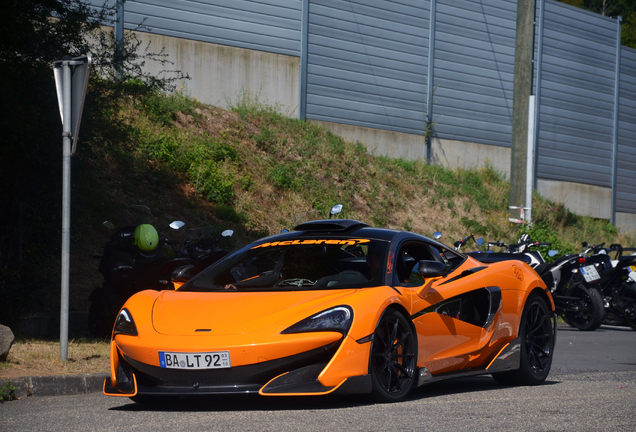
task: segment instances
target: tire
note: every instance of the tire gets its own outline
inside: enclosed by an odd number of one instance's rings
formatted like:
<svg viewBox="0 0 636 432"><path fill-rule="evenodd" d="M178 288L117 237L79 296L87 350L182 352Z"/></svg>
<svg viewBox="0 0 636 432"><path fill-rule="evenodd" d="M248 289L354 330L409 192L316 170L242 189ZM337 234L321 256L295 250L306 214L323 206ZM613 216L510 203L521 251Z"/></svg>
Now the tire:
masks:
<svg viewBox="0 0 636 432"><path fill-rule="evenodd" d="M627 323L632 330L636 330L636 284L631 284L623 289L620 295L623 297L631 299L631 302L627 305L626 312L624 316Z"/></svg>
<svg viewBox="0 0 636 432"><path fill-rule="evenodd" d="M372 395L378 402L393 402L403 399L408 394L415 384L417 367L417 336L409 321L399 311L389 309L383 314L376 327L373 337L370 356L370 372L372 379Z"/></svg>
<svg viewBox="0 0 636 432"><path fill-rule="evenodd" d="M571 297L575 297L578 299L569 303L579 307L579 312L571 312L567 311L562 314L563 318L566 323L583 331L593 331L599 328L603 322L605 314L603 298L598 290L586 286L582 284L578 284L573 286L566 292L566 296Z"/></svg>
<svg viewBox="0 0 636 432"><path fill-rule="evenodd" d="M498 384L510 386L515 385L538 385L545 381L551 369L556 333L546 301L539 293L532 293L526 302L520 323L519 338L521 342L520 359L520 368L513 371L496 373L492 375Z"/></svg>

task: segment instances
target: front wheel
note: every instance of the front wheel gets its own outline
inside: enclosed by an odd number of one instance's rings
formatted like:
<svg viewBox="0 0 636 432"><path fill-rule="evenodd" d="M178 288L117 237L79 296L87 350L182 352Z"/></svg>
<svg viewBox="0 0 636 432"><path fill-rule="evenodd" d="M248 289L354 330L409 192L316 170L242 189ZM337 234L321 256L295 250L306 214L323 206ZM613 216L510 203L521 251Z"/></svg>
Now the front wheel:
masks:
<svg viewBox="0 0 636 432"><path fill-rule="evenodd" d="M599 291L593 288L586 287L582 284L577 284L567 290L566 295L575 299L568 300L568 308L563 315L563 318L566 323L583 331L593 331L599 328L603 322L605 313L603 299Z"/></svg>
<svg viewBox="0 0 636 432"><path fill-rule="evenodd" d="M545 300L538 293L533 293L529 297L524 308L521 320L519 338L521 342L520 357L520 368L513 371L496 373L492 375L496 382L503 385L535 385L543 383L548 376L551 366L556 335L556 329Z"/></svg>
<svg viewBox="0 0 636 432"><path fill-rule="evenodd" d="M393 402L404 398L415 384L416 377L417 351L417 337L408 320L398 310L388 310L381 317L374 332L370 360L370 370L372 378L372 394L378 400L384 402Z"/></svg>

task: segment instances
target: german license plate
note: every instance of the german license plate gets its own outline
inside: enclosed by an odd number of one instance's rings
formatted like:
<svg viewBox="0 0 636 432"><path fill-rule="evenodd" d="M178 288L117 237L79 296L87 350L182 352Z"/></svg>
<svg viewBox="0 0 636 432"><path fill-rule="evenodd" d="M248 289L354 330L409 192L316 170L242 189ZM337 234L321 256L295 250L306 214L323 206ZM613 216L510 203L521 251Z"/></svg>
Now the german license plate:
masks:
<svg viewBox="0 0 636 432"><path fill-rule="evenodd" d="M189 353L169 352L159 351L160 367L165 368L195 370L204 369L231 368L229 351Z"/></svg>
<svg viewBox="0 0 636 432"><path fill-rule="evenodd" d="M581 268L580 270L584 277L587 282L593 282L600 279L600 275L598 273L596 269L593 265L589 265L591 266L586 266Z"/></svg>

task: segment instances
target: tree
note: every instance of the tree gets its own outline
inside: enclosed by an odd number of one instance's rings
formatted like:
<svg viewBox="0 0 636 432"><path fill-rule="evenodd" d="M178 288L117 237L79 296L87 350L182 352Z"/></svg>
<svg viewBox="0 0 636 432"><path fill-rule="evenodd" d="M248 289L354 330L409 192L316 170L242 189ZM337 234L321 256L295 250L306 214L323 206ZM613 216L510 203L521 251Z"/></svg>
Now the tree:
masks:
<svg viewBox="0 0 636 432"><path fill-rule="evenodd" d="M115 7L93 8L83 0L5 0L0 22L0 82L4 85L0 95L0 201L3 207L0 216L0 321L14 319L24 306L51 305L59 301L57 258L59 254L61 234L62 129L53 74L53 62L66 55L77 56L88 53L93 56L92 88L101 87L87 96L86 109L92 103L104 111L104 107L116 103L125 80L135 78L145 88L169 88L172 82L183 77L178 71L175 77L159 78L143 73L143 64L148 57L166 64L167 60L162 52L154 54L140 48L141 42L130 31L125 37L117 59L113 32L101 26L114 23ZM91 130L90 121L100 121L85 110L81 128L84 136ZM124 75L115 80L114 67L116 61L123 66Z"/></svg>
<svg viewBox="0 0 636 432"><path fill-rule="evenodd" d="M561 2L578 7L606 16L622 16L623 22L621 32L621 44L636 49L636 1L632 0L560 0Z"/></svg>

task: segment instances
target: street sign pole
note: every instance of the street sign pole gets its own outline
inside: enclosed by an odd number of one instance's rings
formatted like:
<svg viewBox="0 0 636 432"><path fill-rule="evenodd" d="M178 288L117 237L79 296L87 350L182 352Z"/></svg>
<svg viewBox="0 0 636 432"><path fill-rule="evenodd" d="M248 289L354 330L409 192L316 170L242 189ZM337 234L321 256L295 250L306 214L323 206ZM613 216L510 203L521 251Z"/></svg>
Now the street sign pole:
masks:
<svg viewBox="0 0 636 432"><path fill-rule="evenodd" d="M70 187L71 165L71 81L70 56L66 56L62 62L63 74L63 185L62 231L62 253L61 286L60 329L60 359L66 362L68 354L68 327L69 305L69 279L70 257Z"/></svg>
<svg viewBox="0 0 636 432"><path fill-rule="evenodd" d="M63 128L63 162L62 227L61 285L60 324L60 359L65 362L68 357L69 288L70 260L70 226L71 180L71 158L76 149L81 119L91 63L91 55L74 58L65 55L63 59L54 63L54 75Z"/></svg>

